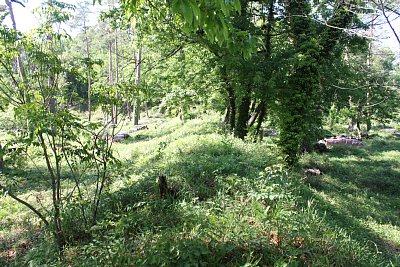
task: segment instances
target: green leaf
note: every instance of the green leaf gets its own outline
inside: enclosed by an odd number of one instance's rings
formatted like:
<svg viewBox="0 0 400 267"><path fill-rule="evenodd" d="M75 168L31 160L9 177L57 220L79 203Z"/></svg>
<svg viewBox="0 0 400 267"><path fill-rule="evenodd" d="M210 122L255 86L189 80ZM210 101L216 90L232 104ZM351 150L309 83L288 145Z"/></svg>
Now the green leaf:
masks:
<svg viewBox="0 0 400 267"><path fill-rule="evenodd" d="M227 5L225 4L221 4L221 11L223 12L224 16L229 16L229 10Z"/></svg>
<svg viewBox="0 0 400 267"><path fill-rule="evenodd" d="M181 10L182 10L185 21L190 25L194 24L193 23L193 13L191 8L190 5L187 4L187 2L181 2Z"/></svg>
<svg viewBox="0 0 400 267"><path fill-rule="evenodd" d="M178 14L179 12L180 3L179 2L181 1L177 0L173 0L171 4L171 9L173 13Z"/></svg>
<svg viewBox="0 0 400 267"><path fill-rule="evenodd" d="M241 5L240 0L235 0L234 4L235 10L239 12L240 14L241 12Z"/></svg>
<svg viewBox="0 0 400 267"><path fill-rule="evenodd" d="M195 20L200 21L201 19L201 12L199 7L197 3L192 1L189 1L189 4L192 10L194 17Z"/></svg>

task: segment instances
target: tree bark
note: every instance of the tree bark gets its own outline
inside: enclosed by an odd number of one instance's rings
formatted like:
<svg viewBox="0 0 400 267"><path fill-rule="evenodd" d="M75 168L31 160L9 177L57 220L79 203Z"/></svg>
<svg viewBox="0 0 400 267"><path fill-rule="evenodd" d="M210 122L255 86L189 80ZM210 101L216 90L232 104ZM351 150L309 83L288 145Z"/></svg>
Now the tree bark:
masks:
<svg viewBox="0 0 400 267"><path fill-rule="evenodd" d="M108 62L109 60L108 79L109 84L110 88L112 86L114 82L113 75L113 67L112 48L111 31L110 29L108 32ZM114 119L113 116L114 114L110 115L112 116L111 120L113 123ZM107 125L109 123L108 119L106 121ZM107 114L109 114L108 111ZM108 117L108 115L106 116Z"/></svg>
<svg viewBox="0 0 400 267"><path fill-rule="evenodd" d="M119 96L118 88L119 76L119 63L118 50L118 46L117 31L115 31L115 77L114 81L115 89L115 96L117 100ZM118 108L117 103L114 103L113 108L113 124L116 128L118 121Z"/></svg>
<svg viewBox="0 0 400 267"><path fill-rule="evenodd" d="M4 159L2 153L0 156L0 170L4 169ZM1 143L0 145L0 154L2 150L2 148Z"/></svg>
<svg viewBox="0 0 400 267"><path fill-rule="evenodd" d="M227 125L229 122L230 118L230 114L231 112L229 104L228 103L228 108L227 106L226 111L223 123L225 124L223 125Z"/></svg>
<svg viewBox="0 0 400 267"><path fill-rule="evenodd" d="M371 119L372 115L371 100L372 96L371 91L371 75L372 55L373 43L371 40L369 43L367 61L367 67L368 71L367 80L367 85L366 100L367 100L366 104L367 108L366 113L366 122L367 130L366 128L367 134L371 129ZM376 14L374 14L373 13L370 27L369 32L370 37L373 38L374 34L374 22L376 18Z"/></svg>
<svg viewBox="0 0 400 267"><path fill-rule="evenodd" d="M22 51L19 51L19 53L15 60L16 60L17 67L18 73L23 82L23 83L22 87L23 87L27 86L26 79L25 71L21 56L22 55L20 55ZM16 31L15 33L15 37L17 37L17 29L14 13L12 4L10 0L5 0L6 4L8 7L10 14L13 29ZM25 88L19 88L19 92L21 99L23 103L26 103L27 101L26 89ZM22 85L17 85L15 86L19 87Z"/></svg>
<svg viewBox="0 0 400 267"><path fill-rule="evenodd" d="M140 108L141 102L140 95L138 92L138 95L136 99L134 110L134 125L138 125L140 117ZM139 85L140 83L141 69L142 48L141 47L138 52L137 62L136 71L136 85Z"/></svg>
<svg viewBox="0 0 400 267"><path fill-rule="evenodd" d="M251 108L250 106L249 114L254 113L255 112L257 99L254 99L251 103ZM249 121L250 119L252 117L249 117Z"/></svg>
<svg viewBox="0 0 400 267"><path fill-rule="evenodd" d="M90 123L91 119L91 68L92 66L90 60L90 51L89 42L87 34L86 24L86 20L84 17L84 30L86 47L87 65L87 87L88 107L88 120Z"/></svg>
<svg viewBox="0 0 400 267"><path fill-rule="evenodd" d="M242 139L246 136L248 131L247 126L247 121L248 119L250 106L251 102L249 89L247 89L244 94L241 101L240 105L238 109L238 116L236 124L235 132L234 133L235 137Z"/></svg>
<svg viewBox="0 0 400 267"><path fill-rule="evenodd" d="M262 140L263 136L263 131L261 129L262 122L264 121L264 118L266 114L266 106L264 102L262 102L262 105L260 113L258 117L256 129L256 139L258 135L260 141Z"/></svg>
<svg viewBox="0 0 400 267"><path fill-rule="evenodd" d="M230 114L229 121L231 131L233 131L235 129L236 125L236 98L234 90L229 84L227 87L227 88L229 103Z"/></svg>
<svg viewBox="0 0 400 267"><path fill-rule="evenodd" d="M264 104L263 100L262 102L259 103L255 109L255 111L253 108L254 113L253 114L250 118L247 123L248 127L252 127L254 124L257 118L260 114L263 108Z"/></svg>
<svg viewBox="0 0 400 267"><path fill-rule="evenodd" d="M45 159L47 168L49 172L51 180L52 194L52 202L54 211L53 215L54 227L55 227L54 232L54 236L57 242L58 248L61 252L65 244L65 239L63 233L61 221L60 204L59 187L59 183L50 160L50 157L48 153L48 149L44 140L43 133L39 132L38 135L42 149Z"/></svg>
<svg viewBox="0 0 400 267"><path fill-rule="evenodd" d="M236 99L235 92L231 85L229 81L228 75L227 68L226 66L223 66L221 70L221 78L224 83L228 98L228 104L226 118L227 122L230 126L230 130L232 131L235 129L236 117Z"/></svg>

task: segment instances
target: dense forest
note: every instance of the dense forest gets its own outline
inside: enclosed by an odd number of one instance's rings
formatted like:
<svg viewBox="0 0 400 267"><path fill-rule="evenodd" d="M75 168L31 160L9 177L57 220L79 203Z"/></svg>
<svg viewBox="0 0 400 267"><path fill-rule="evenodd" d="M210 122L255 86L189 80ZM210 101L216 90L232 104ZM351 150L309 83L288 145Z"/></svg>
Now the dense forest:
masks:
<svg viewBox="0 0 400 267"><path fill-rule="evenodd" d="M43 0L33 12L38 21L30 31L20 30L17 8L25 8L29 1L5 0L0 9L0 266L400 266L400 33L397 20L400 16L400 3L392 0L117 0L72 1ZM391 49L385 46L389 41L395 48Z"/></svg>

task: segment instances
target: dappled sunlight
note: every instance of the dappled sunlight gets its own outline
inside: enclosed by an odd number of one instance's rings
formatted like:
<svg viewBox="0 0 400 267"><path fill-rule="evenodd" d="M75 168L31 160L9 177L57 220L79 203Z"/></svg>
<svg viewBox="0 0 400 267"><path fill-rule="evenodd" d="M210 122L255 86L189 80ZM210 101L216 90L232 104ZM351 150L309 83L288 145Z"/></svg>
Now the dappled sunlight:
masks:
<svg viewBox="0 0 400 267"><path fill-rule="evenodd" d="M330 222L348 230L353 238L360 240L369 240L378 245L378 250L387 253L391 253L400 247L400 237L399 233L400 221L400 201L398 197L400 193L400 186L397 180L400 176L399 168L400 160L398 149L400 143L392 139L385 140L379 139L368 141L365 147L357 148L343 147L335 148L328 153L329 159L318 156L309 158L304 164L310 164L320 162L319 166L324 172L324 176L310 176L305 179L320 205L321 212L326 212Z"/></svg>

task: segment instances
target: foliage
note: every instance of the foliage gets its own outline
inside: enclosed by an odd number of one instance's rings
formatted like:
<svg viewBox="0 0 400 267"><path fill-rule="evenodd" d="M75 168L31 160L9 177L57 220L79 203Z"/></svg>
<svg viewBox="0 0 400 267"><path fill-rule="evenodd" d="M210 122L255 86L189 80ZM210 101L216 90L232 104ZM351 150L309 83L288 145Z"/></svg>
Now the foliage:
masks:
<svg viewBox="0 0 400 267"><path fill-rule="evenodd" d="M328 155L311 154L313 143L324 135L343 132L352 128L374 130L374 123L392 123L398 114L398 69L390 52L378 49L365 38L358 37L354 32L368 29L362 14L376 7L364 1L326 1L180 0L168 1L126 0L110 5L96 26L88 26L87 5L80 5L75 23L79 33L72 37L62 33L62 24L71 19L73 6L56 1L47 1L36 11L41 19L40 28L25 34L2 24L0 43L0 142L0 186L6 198L0 199L0 248L0 265L122 266L238 266L309 266L349 265L364 266L397 265L398 221L395 215L397 186L393 179L397 177L397 138L380 134L365 147L351 149L339 148L330 151ZM322 168L324 175L316 178L303 175L297 164L305 168ZM161 175L167 177L167 194L159 194L156 179ZM133 132L122 142L116 144L113 136L121 130ZM263 137L266 125L277 128L278 137ZM131 113L137 125L142 108L147 115L140 119L143 125L130 129ZM7 1L3 16L13 15L11 2ZM75 110L78 106L89 114L80 113ZM220 113L226 111L222 126Z"/></svg>
<svg viewBox="0 0 400 267"><path fill-rule="evenodd" d="M45 246L52 247L44 240L19 261L27 263L31 261L37 265L44 264L91 266L95 265L114 266L119 264L128 266L145 265L149 266L212 265L234 266L247 264L251 266L289 264L321 266L334 265L375 266L381 264L396 264L396 257L374 233L365 230L366 223L377 230L387 219L397 225L393 212L380 208L389 200L396 208L397 198L388 191L358 191L351 182L351 176L357 175L357 183L363 184L361 165L355 174L352 169L359 160L353 159L345 168L337 170L344 158L363 157L364 148L358 149L339 148L333 152L331 161L324 155L310 155L302 160L303 167L318 163L328 175L321 178L304 176L296 172L289 172L280 164L276 164L276 155L269 150L276 148L268 138L262 145L264 149L254 149L261 144L247 143L229 136L217 134L218 116L212 115L191 120L183 124L179 119L157 122L157 128L152 127L145 132L135 134L133 138L117 145L124 171L120 180L115 180L105 197L102 208L106 212L101 215L98 224L89 230L92 237L66 247L64 261L59 261ZM386 149L392 150L384 160L393 160L398 140L385 141L378 137L367 150L376 158L375 164L385 169L387 162L380 166L380 152L375 150L387 141ZM168 184L179 192L175 197L160 199L155 177L161 172L167 174ZM348 202L343 199L348 195L324 183L325 178L334 183L333 177L341 177L345 190L356 190L353 199L363 201L351 209L357 201ZM376 213L371 210L363 217L364 211L357 212L357 208L362 208L363 203L380 210ZM396 227L385 226L385 234L396 233ZM353 217L348 216L340 210L345 208ZM375 174L365 180L376 181ZM360 220L369 214L373 217L368 220ZM394 181L389 174L386 182ZM380 254L371 240L377 244ZM266 159L269 167L264 167ZM338 201L329 202L331 198ZM133 151L141 151L140 155ZM399 242L388 236L394 242Z"/></svg>
<svg viewBox="0 0 400 267"><path fill-rule="evenodd" d="M10 146L18 146L11 155L15 158L15 154L24 153L31 157L30 149L39 150L47 172L46 178L49 186L51 198L51 204L41 209L35 207L12 193L1 183L0 188L20 203L26 206L38 216L54 235L58 249L62 251L66 243L71 238L71 234L64 231L65 224L84 221L82 232L96 223L102 195L110 182L109 167L116 162L111 152L111 141L103 139L104 127L98 133L94 132L101 126L97 124L83 125L80 119L69 111L61 93L64 89L60 83L61 77L66 71L64 64L60 58L58 52L62 43L64 36L52 30L53 23L61 23L68 18L68 14L63 11L66 5L50 1L44 5L40 11L44 19L43 25L29 36L24 35L2 27L3 32L7 33L2 40L1 46L2 52L2 71L4 75L2 90L6 92L5 96L14 107L15 120L20 129L14 136L1 152L1 156L7 155ZM12 67L14 59L24 57L24 71L19 71L17 77ZM65 218L65 213L73 208L76 203L80 213L70 218ZM73 180L74 186L68 186L66 179L70 175ZM10 84L18 88L18 94L10 91ZM9 183L6 178L5 184ZM63 169L68 169L68 173Z"/></svg>

